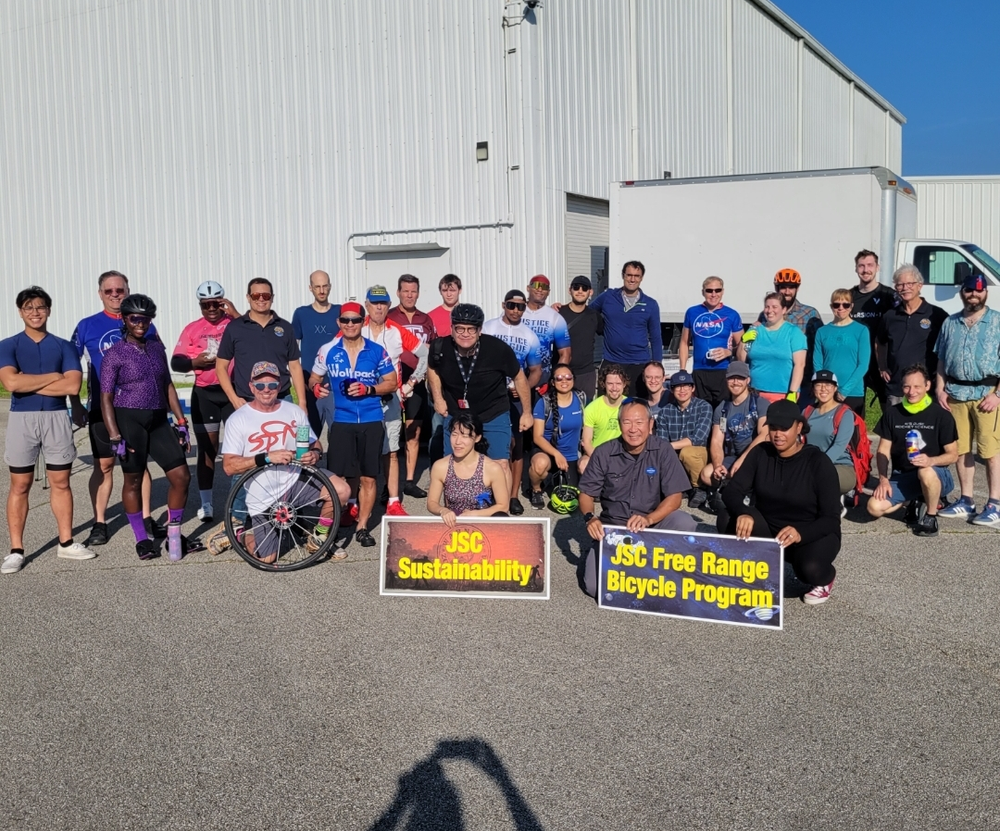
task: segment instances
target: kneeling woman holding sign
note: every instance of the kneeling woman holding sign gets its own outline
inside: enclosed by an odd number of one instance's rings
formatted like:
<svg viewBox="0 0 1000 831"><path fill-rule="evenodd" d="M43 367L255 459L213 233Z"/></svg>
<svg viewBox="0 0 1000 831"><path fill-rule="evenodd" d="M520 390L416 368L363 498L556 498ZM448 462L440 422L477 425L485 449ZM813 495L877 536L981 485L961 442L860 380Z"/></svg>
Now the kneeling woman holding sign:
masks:
<svg viewBox="0 0 1000 831"><path fill-rule="evenodd" d="M744 539L749 537L774 538L785 547L785 557L793 566L798 579L814 587L804 595L804 602L813 605L828 600L836 572L833 562L841 547L840 513L841 509L839 481L833 464L826 454L813 445L804 445L799 437L810 428L796 405L792 401L780 400L770 405L766 415L769 437L767 441L751 449L742 465L722 492L725 509L718 514L718 532Z"/></svg>
<svg viewBox="0 0 1000 831"><path fill-rule="evenodd" d="M463 412L453 418L448 428L453 453L435 462L432 468L427 503L430 513L440 516L448 527L454 527L457 517L507 516L510 490L503 470L498 463L485 455L486 447L482 437L483 428L480 419L472 413Z"/></svg>

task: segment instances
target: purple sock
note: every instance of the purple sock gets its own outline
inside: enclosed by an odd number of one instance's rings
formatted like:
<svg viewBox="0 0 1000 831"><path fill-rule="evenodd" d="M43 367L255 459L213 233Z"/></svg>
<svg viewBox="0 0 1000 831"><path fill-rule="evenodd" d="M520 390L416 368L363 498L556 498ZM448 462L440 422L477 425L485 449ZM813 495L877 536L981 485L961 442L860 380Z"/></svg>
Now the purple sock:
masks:
<svg viewBox="0 0 1000 831"><path fill-rule="evenodd" d="M144 524L141 511L137 513L127 513L128 520L134 534L137 543L149 539Z"/></svg>
<svg viewBox="0 0 1000 831"><path fill-rule="evenodd" d="M182 520L183 512L184 508L180 509L168 509L168 522L181 522Z"/></svg>

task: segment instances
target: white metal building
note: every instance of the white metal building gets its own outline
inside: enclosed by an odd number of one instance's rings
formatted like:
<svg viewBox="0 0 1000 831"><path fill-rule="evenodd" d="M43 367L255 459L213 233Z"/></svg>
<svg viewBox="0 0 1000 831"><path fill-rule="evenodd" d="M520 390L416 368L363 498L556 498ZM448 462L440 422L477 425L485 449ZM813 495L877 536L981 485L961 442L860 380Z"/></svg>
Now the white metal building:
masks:
<svg viewBox="0 0 1000 831"><path fill-rule="evenodd" d="M192 290L203 278L219 279L241 307L248 278L267 275L277 286L276 309L286 316L307 300L307 275L317 267L330 271L338 301L409 271L424 279L424 307L437 306L436 280L450 271L464 278L467 299L494 311L504 290L543 272L556 280L555 300L565 296L569 276L603 270L609 182L615 180L874 165L901 169L901 115L768 0L447 0L434 4L395 0L5 0L0 17L0 262L6 293L37 282L56 295L52 329L68 336L76 319L97 309L96 276L111 267L130 275L133 290L151 293L163 309L158 325L170 341L197 312ZM2 309L4 333L20 326L10 302Z"/></svg>
<svg viewBox="0 0 1000 831"><path fill-rule="evenodd" d="M907 177L916 188L918 199L917 233L919 237L953 239L976 243L995 258L1000 257L1000 176L950 177L917 177Z"/></svg>

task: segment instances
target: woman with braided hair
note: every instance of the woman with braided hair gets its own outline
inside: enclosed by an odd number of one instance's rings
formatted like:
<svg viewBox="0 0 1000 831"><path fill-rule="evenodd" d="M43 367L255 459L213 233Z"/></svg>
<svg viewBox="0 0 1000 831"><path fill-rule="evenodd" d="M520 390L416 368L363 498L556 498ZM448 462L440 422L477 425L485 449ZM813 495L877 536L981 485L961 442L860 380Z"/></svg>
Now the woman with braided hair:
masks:
<svg viewBox="0 0 1000 831"><path fill-rule="evenodd" d="M567 364L558 364L553 370L548 393L536 403L533 413L534 420L533 435L536 451L532 457L529 472L532 491L530 501L533 508L540 509L545 507L545 496L542 490L543 482L550 471L557 470L565 474L567 484L575 486L586 465L586 457L580 454L585 399L582 393L574 389L575 376Z"/></svg>

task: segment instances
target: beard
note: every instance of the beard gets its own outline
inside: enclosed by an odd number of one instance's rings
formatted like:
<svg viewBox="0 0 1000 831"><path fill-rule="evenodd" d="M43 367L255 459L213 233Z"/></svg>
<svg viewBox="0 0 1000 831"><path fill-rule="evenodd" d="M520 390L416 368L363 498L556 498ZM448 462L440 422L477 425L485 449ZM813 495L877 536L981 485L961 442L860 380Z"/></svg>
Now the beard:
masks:
<svg viewBox="0 0 1000 831"><path fill-rule="evenodd" d="M965 310L971 314L981 311L986 306L986 300L972 299L967 299L965 302Z"/></svg>
<svg viewBox="0 0 1000 831"><path fill-rule="evenodd" d="M780 298L783 309L787 309L791 307L794 303L796 299L796 294L789 298L787 298L782 294Z"/></svg>

